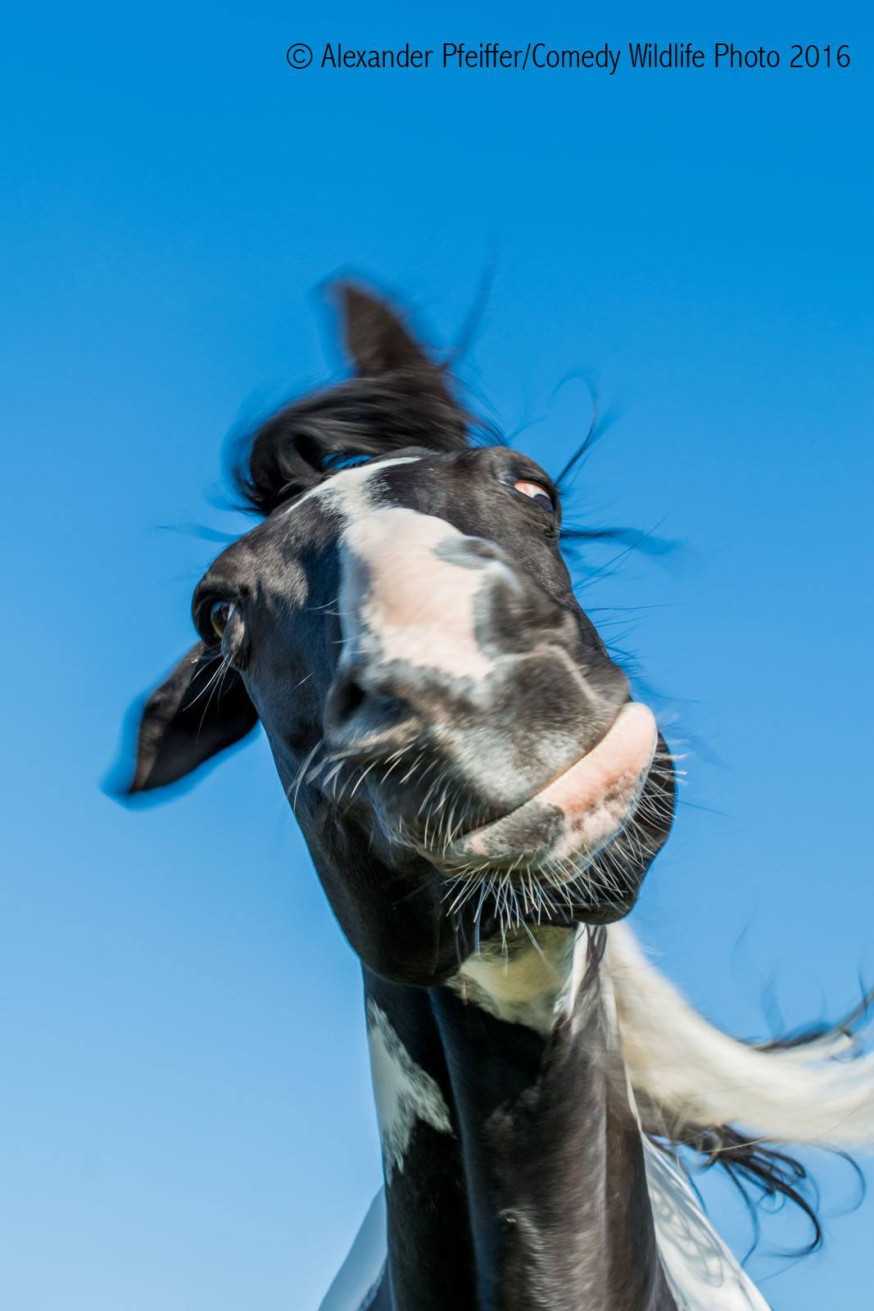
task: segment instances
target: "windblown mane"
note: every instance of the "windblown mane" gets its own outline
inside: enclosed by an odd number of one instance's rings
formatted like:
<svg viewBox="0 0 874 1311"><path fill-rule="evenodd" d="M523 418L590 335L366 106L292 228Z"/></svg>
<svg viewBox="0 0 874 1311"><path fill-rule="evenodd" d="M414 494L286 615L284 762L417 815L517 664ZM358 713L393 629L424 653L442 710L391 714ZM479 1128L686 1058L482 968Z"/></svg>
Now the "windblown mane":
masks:
<svg viewBox="0 0 874 1311"><path fill-rule="evenodd" d="M782 1196L801 1208L813 1225L814 1237L807 1251L813 1251L822 1240L814 1190L804 1165L779 1149L780 1144L810 1145L843 1152L874 1147L874 1054L859 1057L853 1029L865 1010L864 1004L843 1024L802 1037L758 1046L734 1039L709 1023L645 957L631 930L623 923L609 927L604 962L614 992L622 1049L645 1134L669 1149L688 1147L699 1153L706 1163L721 1166L737 1183L751 1183L763 1196Z"/></svg>
<svg viewBox="0 0 874 1311"><path fill-rule="evenodd" d="M435 386L428 372L423 376L414 369L376 378L354 378L296 401L269 419L245 443L243 453L234 470L235 481L249 508L268 516L275 508L313 486L352 458L381 456L409 446L448 452L464 448L468 443L466 417L441 386Z"/></svg>

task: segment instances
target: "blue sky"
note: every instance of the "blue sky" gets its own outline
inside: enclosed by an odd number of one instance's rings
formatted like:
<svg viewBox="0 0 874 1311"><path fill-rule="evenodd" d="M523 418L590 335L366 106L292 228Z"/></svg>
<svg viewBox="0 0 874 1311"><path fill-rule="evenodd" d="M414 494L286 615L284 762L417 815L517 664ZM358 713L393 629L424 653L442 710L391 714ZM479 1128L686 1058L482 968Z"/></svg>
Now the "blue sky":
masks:
<svg viewBox="0 0 874 1311"><path fill-rule="evenodd" d="M579 480L572 514L584 523L652 525L683 544L669 560L626 559L581 591L609 637L630 652L689 771L673 839L651 874L634 923L669 972L708 1014L743 1036L840 1013L874 977L870 822L872 490L872 26L857 5L734 6L710 17L694 6L575 8L508 14L500 5L403 7L157 4L148 9L46 7L7 18L0 265L6 443L4 830L0 920L3 1078L0 1096L0 1300L12 1311L229 1311L315 1307L380 1177L355 962L332 922L261 738L172 804L130 814L100 791L128 705L190 644L189 592L216 548L199 530L241 531L220 500L220 447L230 428L341 368L313 289L330 273L351 267L403 291L438 344L450 345L465 319L485 264L494 261L494 289L463 375L479 405L555 473L588 425L588 376L616 421ZM851 43L851 69L732 73L293 72L283 58L292 41L432 45L457 39L592 45L650 39L744 44ZM775 1307L865 1306L870 1301L870 1206L828 1223L826 1251L795 1265L764 1254L752 1263ZM707 1184L717 1221L742 1250L749 1231L727 1188ZM850 1172L825 1165L827 1216L854 1196ZM766 1232L779 1247L803 1232L779 1222Z"/></svg>

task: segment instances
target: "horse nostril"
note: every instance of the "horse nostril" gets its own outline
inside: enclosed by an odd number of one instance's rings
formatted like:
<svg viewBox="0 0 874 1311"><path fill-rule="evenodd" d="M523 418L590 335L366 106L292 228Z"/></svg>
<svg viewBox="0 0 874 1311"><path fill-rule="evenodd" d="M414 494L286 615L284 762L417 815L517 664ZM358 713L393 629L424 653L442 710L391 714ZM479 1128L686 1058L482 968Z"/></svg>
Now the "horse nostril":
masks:
<svg viewBox="0 0 874 1311"><path fill-rule="evenodd" d="M368 741L399 725L407 713L403 702L385 690L368 686L369 680L361 676L360 671L347 670L336 675L327 697L324 716L324 728L328 737L349 747L355 743Z"/></svg>
<svg viewBox="0 0 874 1311"><path fill-rule="evenodd" d="M361 708L367 699L367 694L358 679L351 673L338 675L329 692L326 708L326 721L328 726L335 729L343 727Z"/></svg>

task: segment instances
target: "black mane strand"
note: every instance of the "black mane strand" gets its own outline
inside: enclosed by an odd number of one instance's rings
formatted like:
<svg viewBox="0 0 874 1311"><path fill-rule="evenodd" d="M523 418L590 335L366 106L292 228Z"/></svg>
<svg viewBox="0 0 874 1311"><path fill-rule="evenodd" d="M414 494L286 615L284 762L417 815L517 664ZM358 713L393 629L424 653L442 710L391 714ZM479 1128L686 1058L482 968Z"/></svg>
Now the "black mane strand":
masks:
<svg viewBox="0 0 874 1311"><path fill-rule="evenodd" d="M265 516L285 502L308 490L349 458L382 456L403 448L418 447L447 453L468 445L468 417L450 396L437 369L400 371L375 378L353 378L329 389L299 399L272 416L246 441L233 471L235 485L248 507Z"/></svg>

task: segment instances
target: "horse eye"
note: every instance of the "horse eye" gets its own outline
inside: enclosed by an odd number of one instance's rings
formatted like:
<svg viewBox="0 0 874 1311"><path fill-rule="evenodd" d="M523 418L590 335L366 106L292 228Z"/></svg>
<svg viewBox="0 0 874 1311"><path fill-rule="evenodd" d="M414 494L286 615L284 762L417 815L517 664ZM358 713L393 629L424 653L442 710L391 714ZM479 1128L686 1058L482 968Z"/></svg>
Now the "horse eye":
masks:
<svg viewBox="0 0 874 1311"><path fill-rule="evenodd" d="M519 480L514 483L514 489L518 492L532 500L550 513L555 513L555 505L552 496L547 489L538 483L526 480Z"/></svg>
<svg viewBox="0 0 874 1311"><path fill-rule="evenodd" d="M219 601L212 606L210 612L210 622L213 630L218 638L221 639L232 616L235 608L233 603L225 601Z"/></svg>

